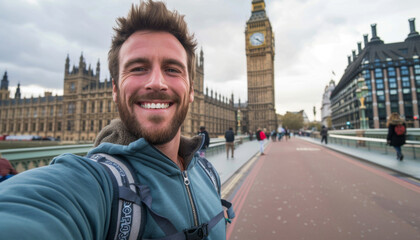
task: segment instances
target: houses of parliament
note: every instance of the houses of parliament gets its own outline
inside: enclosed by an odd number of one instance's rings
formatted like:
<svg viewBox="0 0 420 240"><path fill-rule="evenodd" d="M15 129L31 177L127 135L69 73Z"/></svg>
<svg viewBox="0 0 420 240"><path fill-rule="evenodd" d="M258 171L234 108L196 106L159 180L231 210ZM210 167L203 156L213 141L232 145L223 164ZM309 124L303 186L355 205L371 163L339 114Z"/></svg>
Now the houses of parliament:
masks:
<svg viewBox="0 0 420 240"><path fill-rule="evenodd" d="M0 92L0 135L28 135L49 136L66 141L85 142L92 142L100 130L114 119L119 117L117 107L112 98L112 84L110 80L100 81L100 65L99 60L94 69L87 65L82 54L77 65L70 66L70 57L65 58L63 96L53 96L51 92L45 92L43 97L22 98L19 83L13 98L10 98L9 83L7 72L5 72L1 81ZM223 135L226 130L231 127L238 132L244 133L254 131L258 128L276 129L277 125L274 102L274 37L268 17L266 16L264 0L252 0L252 15L247 22L245 32L248 86L248 102L242 103L234 103L234 96L226 97L208 88L204 89L204 54L202 49L196 59L196 72L194 82L194 101L190 104L188 113L181 129L183 135L190 136L197 134L200 126L205 126L211 137L217 137Z"/></svg>

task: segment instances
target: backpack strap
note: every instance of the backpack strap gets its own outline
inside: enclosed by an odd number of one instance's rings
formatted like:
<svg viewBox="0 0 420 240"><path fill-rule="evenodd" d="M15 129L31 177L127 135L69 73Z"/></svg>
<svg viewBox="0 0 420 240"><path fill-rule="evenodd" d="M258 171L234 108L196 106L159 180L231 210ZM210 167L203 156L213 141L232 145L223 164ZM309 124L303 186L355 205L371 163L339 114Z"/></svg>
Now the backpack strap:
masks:
<svg viewBox="0 0 420 240"><path fill-rule="evenodd" d="M145 208L147 208L151 216L167 236L159 240L198 240L206 238L211 230L218 222L224 218L224 211L222 211L214 217L207 223L178 232L170 220L156 213L152 208L152 197L149 188L144 185L140 185L131 164L127 161L122 161L108 154L101 153L90 156L91 159L101 164L106 170L111 177L113 188L113 196L110 225L107 237L107 240L133 240L140 239L143 234L145 226L146 215ZM206 158L198 158L199 165L203 168L215 187L220 196L220 181L211 163ZM229 222L235 216L233 211L232 204L222 198L221 202L223 206L227 208L227 212L228 218L224 221Z"/></svg>
<svg viewBox="0 0 420 240"><path fill-rule="evenodd" d="M140 191L137 187L139 184L130 162L120 160L108 154L101 153L90 156L89 158L101 164L106 170L111 177L113 188L113 197L111 215L111 220L107 236L107 240L132 240L141 239L144 230L145 222L145 210L141 204L141 199L139 195Z"/></svg>
<svg viewBox="0 0 420 240"><path fill-rule="evenodd" d="M206 173L212 182L215 188L219 195L220 197L221 195L220 185L221 186L220 180L217 176L219 175L211 163L205 158L200 157L199 156L198 161L199 164ZM235 216L232 203L224 199L221 199L222 206L224 206L227 210L227 214L228 218L224 220L230 223L231 219L233 219Z"/></svg>
<svg viewBox="0 0 420 240"><path fill-rule="evenodd" d="M200 165L212 182L216 190L220 197L221 197L221 184L220 179L218 173L211 163L205 158L200 156L199 154L195 154L198 159L199 167ZM227 209L227 214L228 218L225 218L225 221L230 223L231 221L235 216L232 203L224 199L221 199L221 205ZM204 140L203 138L201 145L203 145L204 144ZM223 210L222 213L223 215Z"/></svg>

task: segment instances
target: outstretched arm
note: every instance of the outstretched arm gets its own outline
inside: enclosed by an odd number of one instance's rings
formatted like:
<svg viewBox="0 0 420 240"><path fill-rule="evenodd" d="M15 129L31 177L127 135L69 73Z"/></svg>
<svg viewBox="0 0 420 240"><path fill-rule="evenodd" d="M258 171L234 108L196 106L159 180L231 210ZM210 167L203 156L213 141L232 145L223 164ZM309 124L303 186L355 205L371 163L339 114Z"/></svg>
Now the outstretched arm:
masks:
<svg viewBox="0 0 420 240"><path fill-rule="evenodd" d="M53 165L24 172L0 184L0 230L2 239L104 239L109 224L112 195L112 184L105 170L98 164L88 159L67 154L55 159Z"/></svg>

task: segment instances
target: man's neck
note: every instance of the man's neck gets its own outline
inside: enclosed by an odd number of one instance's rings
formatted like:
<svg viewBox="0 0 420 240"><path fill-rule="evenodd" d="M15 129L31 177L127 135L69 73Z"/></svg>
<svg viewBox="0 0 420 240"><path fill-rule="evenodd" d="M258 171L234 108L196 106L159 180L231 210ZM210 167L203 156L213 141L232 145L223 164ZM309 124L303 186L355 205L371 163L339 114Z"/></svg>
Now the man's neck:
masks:
<svg viewBox="0 0 420 240"><path fill-rule="evenodd" d="M180 131L178 131L178 132L175 136L170 142L160 145L153 145L164 154L176 164L183 172L184 168L184 162L182 158L178 155L181 135Z"/></svg>

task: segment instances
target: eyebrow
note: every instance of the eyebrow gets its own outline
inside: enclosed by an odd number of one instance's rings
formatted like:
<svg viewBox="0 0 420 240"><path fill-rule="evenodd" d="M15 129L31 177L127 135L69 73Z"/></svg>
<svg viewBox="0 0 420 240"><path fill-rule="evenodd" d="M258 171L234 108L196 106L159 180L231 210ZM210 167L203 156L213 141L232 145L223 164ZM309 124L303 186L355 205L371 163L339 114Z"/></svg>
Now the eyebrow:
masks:
<svg viewBox="0 0 420 240"><path fill-rule="evenodd" d="M164 59L163 62L164 65L175 65L181 68L182 68L182 69L185 73L186 69L186 66L181 62L177 60L169 58L170 59Z"/></svg>
<svg viewBox="0 0 420 240"><path fill-rule="evenodd" d="M150 64L150 61L148 59L144 58L136 58L132 59L128 61L123 65L123 69L126 69L130 67L131 65L139 63L143 63Z"/></svg>
<svg viewBox="0 0 420 240"><path fill-rule="evenodd" d="M150 64L151 62L149 59L145 58L135 58L128 61L123 65L123 69L127 69L128 68L132 65L140 63ZM186 71L186 66L181 62L175 59L169 58L163 60L163 65L175 65L183 69L183 71Z"/></svg>

